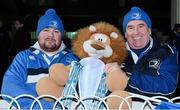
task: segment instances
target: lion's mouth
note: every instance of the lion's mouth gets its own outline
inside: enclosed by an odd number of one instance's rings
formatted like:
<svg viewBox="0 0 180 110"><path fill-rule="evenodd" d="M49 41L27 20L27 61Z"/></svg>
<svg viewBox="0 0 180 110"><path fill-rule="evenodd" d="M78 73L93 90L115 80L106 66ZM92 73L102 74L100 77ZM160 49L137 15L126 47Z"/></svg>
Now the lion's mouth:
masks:
<svg viewBox="0 0 180 110"><path fill-rule="evenodd" d="M104 50L105 48L105 46L103 45L97 44L99 43L97 43L91 44L92 47L97 50Z"/></svg>
<svg viewBox="0 0 180 110"><path fill-rule="evenodd" d="M113 52L111 47L109 45L98 42L94 42L93 40L88 40L83 43L83 48L86 53L88 53L89 56L94 57L101 58L106 57L106 58L111 56Z"/></svg>

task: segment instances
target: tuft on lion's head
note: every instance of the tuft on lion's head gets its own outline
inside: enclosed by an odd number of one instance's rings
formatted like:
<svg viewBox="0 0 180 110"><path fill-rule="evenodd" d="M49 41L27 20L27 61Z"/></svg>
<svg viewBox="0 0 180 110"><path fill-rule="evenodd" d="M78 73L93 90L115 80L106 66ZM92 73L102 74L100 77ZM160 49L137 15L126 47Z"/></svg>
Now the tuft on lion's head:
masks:
<svg viewBox="0 0 180 110"><path fill-rule="evenodd" d="M125 59L127 55L127 51L125 46L125 42L123 37L118 29L114 26L113 25L106 22L98 22L89 26L82 28L77 31L77 33L72 41L72 50L76 56L77 55L79 58L83 59L81 58L90 57L88 56L96 57L100 59L106 64L106 63L115 62L122 63Z"/></svg>

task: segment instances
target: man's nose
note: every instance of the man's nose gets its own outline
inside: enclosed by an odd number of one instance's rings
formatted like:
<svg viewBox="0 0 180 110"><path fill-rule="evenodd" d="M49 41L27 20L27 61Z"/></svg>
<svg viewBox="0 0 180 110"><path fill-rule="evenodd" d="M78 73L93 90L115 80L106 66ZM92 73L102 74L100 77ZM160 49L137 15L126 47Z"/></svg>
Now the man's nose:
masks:
<svg viewBox="0 0 180 110"><path fill-rule="evenodd" d="M134 29L134 34L138 34L139 33L139 29L137 28Z"/></svg>
<svg viewBox="0 0 180 110"><path fill-rule="evenodd" d="M54 35L54 31L52 30L49 31L49 36L53 36Z"/></svg>

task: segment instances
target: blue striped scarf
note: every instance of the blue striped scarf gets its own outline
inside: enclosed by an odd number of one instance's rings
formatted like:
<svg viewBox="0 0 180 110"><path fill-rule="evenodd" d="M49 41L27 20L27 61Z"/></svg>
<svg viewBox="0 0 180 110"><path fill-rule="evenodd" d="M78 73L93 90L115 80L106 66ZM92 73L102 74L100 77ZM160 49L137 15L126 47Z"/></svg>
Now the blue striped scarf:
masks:
<svg viewBox="0 0 180 110"><path fill-rule="evenodd" d="M80 74L83 67L79 62L74 61L74 63L73 61L71 65L72 67L70 73L70 74L67 84L66 84L62 95L65 97L76 96L78 96L77 93L76 89L74 88L76 88L79 77L79 73ZM105 97L108 90L106 86L106 82L105 79L106 75L105 72L102 76L98 89L95 95L96 96L102 98L104 98ZM70 109L72 101L73 100L66 99L64 100L63 101L64 106L68 108L69 109ZM98 106L95 104L94 104L94 105Z"/></svg>

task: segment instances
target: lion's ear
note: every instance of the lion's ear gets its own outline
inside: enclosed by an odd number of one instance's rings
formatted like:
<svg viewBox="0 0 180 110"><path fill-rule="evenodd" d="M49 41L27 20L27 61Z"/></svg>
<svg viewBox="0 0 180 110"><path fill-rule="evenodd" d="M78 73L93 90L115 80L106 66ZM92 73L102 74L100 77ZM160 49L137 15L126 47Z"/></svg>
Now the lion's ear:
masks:
<svg viewBox="0 0 180 110"><path fill-rule="evenodd" d="M92 32L96 32L96 27L94 25L90 25L89 27L89 31Z"/></svg>
<svg viewBox="0 0 180 110"><path fill-rule="evenodd" d="M110 37L115 39L118 38L118 34L115 32L111 32Z"/></svg>

